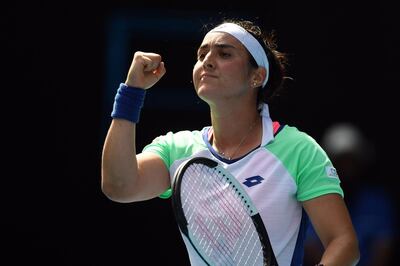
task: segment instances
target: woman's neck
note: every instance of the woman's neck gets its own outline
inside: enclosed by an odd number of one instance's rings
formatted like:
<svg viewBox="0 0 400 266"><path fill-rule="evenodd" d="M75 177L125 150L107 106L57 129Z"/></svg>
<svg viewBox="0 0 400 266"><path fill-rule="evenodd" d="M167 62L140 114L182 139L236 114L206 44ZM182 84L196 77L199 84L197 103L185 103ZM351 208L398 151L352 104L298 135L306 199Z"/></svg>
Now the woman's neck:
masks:
<svg viewBox="0 0 400 266"><path fill-rule="evenodd" d="M260 144L262 135L262 126L261 117L257 110L254 110L246 113L244 109L241 109L240 113L230 112L226 112L222 115L213 113L211 114L212 126L212 133L210 138L210 142L215 150L228 159L232 159L245 154Z"/></svg>

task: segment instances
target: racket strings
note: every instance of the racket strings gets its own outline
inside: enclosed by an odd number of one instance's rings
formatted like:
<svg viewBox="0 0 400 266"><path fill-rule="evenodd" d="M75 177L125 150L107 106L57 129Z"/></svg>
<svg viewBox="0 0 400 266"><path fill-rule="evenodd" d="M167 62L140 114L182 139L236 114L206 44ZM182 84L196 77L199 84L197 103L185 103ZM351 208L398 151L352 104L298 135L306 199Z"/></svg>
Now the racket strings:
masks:
<svg viewBox="0 0 400 266"><path fill-rule="evenodd" d="M216 265L245 265L260 264L263 260L262 249L256 229L252 220L249 215L251 211L247 204L246 199L230 181L218 170L201 165L194 164L187 169L181 187L182 208L186 214L189 230L197 243L205 255L215 261Z"/></svg>
<svg viewBox="0 0 400 266"><path fill-rule="evenodd" d="M212 178L208 179L194 179L193 186L190 188L194 190L189 193L192 197L187 197L183 204L184 210L187 203L192 208L187 208L189 219L188 217L189 224L192 219L193 235L199 240L199 244L205 249L206 253L210 253L214 249L218 250L221 255L224 255L232 249L232 244L229 244L234 241L234 238L229 236L234 233L234 229L231 229L223 224L221 219L211 219L209 216L201 215L213 212L217 214L217 216L222 217L224 215L219 208L209 208L209 206L213 206L209 196L203 197L205 192L198 189L201 187L211 185L209 182ZM218 240L223 236L227 241L218 244ZM206 203L192 207L197 203L201 203L202 201L206 201ZM230 220L228 224L232 225L232 220ZM193 175L193 173L188 172L189 175ZM185 193L183 189L181 193ZM197 209L197 211L193 211Z"/></svg>

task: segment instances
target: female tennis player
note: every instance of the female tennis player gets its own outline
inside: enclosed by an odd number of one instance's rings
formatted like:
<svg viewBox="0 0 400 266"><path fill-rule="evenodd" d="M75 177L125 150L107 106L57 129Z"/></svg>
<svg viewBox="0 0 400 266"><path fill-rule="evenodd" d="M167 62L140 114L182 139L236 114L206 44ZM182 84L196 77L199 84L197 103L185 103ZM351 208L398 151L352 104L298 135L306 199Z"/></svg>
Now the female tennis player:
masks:
<svg viewBox="0 0 400 266"><path fill-rule="evenodd" d="M274 37L263 33L260 27L249 21L235 20L226 20L207 33L197 50L197 61L193 69L193 82L197 95L210 106L211 125L195 131L168 132L156 138L137 154L135 146L135 129L145 97L146 91L158 82L166 72L165 64L160 54L136 51L125 82L121 83L117 91L112 112L112 121L104 143L102 158L102 190L111 200L119 202L131 202L147 200L156 197L167 198L171 196L171 188L179 166L194 157L204 157L212 159L233 175L252 200L265 226L277 263L281 266L302 265L304 233L310 220L326 250L316 265L355 265L359 258L358 243L348 211L343 199L344 194L340 184L340 180L328 156L312 137L293 126L281 124L270 117L268 103L282 88L286 77L286 56L278 51ZM184 237L191 265L207 265L205 261ZM213 195L211 202L218 202L218 195Z"/></svg>

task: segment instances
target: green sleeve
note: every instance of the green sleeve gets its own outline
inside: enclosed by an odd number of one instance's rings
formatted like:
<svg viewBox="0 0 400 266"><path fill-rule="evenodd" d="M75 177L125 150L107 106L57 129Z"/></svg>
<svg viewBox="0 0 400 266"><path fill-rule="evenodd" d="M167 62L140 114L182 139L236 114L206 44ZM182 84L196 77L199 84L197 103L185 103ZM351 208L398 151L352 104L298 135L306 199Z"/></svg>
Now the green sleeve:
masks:
<svg viewBox="0 0 400 266"><path fill-rule="evenodd" d="M296 181L298 186L297 195L297 199L300 201L308 200L325 194L334 193L339 193L343 198L344 194L340 184L340 180L335 169L332 164L329 158L316 141L309 137L308 140L303 143L303 147L299 152L299 160L297 180Z"/></svg>
<svg viewBox="0 0 400 266"><path fill-rule="evenodd" d="M142 152L151 152L157 154L163 161L169 170L170 164L171 166L170 157L170 143L172 139L173 133L169 131L166 135L160 136L154 139L151 143L147 145L143 148ZM168 199L172 195L172 191L169 187L166 191L159 195L160 198L164 199Z"/></svg>
<svg viewBox="0 0 400 266"><path fill-rule="evenodd" d="M294 127L286 126L283 130L279 132L275 139L267 148L280 160L292 177L297 187L296 197L300 201L305 201L324 194L333 193L337 193L344 197L342 188L340 186L340 180L330 160L325 152L315 140L305 133L298 130Z"/></svg>
<svg viewBox="0 0 400 266"><path fill-rule="evenodd" d="M169 132L165 135L160 136L156 138L149 144L144 147L142 152L151 152L157 154L162 159L166 166L169 171L172 164L176 161L190 156L196 152L200 150L205 149L206 147L202 139L201 131L190 131L186 130L184 131L180 131L175 133ZM172 195L171 187L159 196L161 198L168 198Z"/></svg>

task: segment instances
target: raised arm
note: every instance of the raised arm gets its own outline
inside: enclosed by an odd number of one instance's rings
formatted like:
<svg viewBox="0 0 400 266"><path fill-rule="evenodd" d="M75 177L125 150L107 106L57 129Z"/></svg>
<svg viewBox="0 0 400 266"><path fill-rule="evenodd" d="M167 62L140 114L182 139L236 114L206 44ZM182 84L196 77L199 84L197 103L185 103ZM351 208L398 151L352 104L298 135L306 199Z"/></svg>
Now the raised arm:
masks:
<svg viewBox="0 0 400 266"><path fill-rule="evenodd" d="M113 115L113 119L110 126L103 146L101 172L101 187L104 194L113 201L122 202L129 202L145 200L156 197L166 190L170 186L168 170L161 158L154 154L146 153L140 154L136 154L136 125L141 106L141 100L144 96L145 90L153 86L166 72L165 67L160 55L152 53L136 52L130 67L125 83L128 87L124 86L123 91L119 91L121 100L119 107L114 106Z"/></svg>

